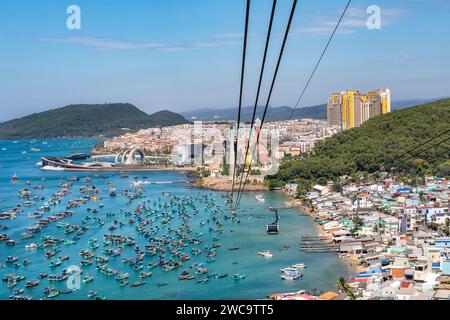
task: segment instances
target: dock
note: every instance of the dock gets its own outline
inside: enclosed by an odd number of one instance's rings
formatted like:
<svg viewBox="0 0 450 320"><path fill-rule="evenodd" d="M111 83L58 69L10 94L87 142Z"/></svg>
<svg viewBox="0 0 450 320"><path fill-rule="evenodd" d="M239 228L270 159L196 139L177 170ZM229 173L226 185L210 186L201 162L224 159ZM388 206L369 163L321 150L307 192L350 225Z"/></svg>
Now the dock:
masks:
<svg viewBox="0 0 450 320"><path fill-rule="evenodd" d="M338 246L332 242L331 238L327 237L319 236L302 236L299 247L300 251L308 253L317 253L338 252Z"/></svg>

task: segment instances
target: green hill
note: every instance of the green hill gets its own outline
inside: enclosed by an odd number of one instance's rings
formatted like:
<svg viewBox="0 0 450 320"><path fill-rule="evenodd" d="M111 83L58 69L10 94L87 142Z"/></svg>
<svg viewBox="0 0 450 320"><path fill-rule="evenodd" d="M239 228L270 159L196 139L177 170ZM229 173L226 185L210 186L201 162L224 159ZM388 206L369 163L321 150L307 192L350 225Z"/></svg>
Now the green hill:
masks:
<svg viewBox="0 0 450 320"><path fill-rule="evenodd" d="M169 111L162 111L149 115L130 104L114 103L116 104L89 104L72 105L39 113L33 114L22 118L0 123L0 139L43 138L70 137L75 137L110 136L119 134L123 132L125 128L134 131L144 128L176 125L189 122L183 116Z"/></svg>
<svg viewBox="0 0 450 320"><path fill-rule="evenodd" d="M288 160L282 163L279 173L269 179L271 185L279 185L287 181L302 181L308 183L320 181L335 180L339 177L345 175L354 177L360 175L375 174L381 171L394 172L404 176L414 176L426 174L433 174L450 175L450 140L430 149L422 154L416 154L440 142L450 138L450 133L445 134L413 152L413 157L408 160L408 156L397 159L403 153L450 129L450 99L441 100L375 117L359 127L339 133L317 144L312 154L303 159Z"/></svg>

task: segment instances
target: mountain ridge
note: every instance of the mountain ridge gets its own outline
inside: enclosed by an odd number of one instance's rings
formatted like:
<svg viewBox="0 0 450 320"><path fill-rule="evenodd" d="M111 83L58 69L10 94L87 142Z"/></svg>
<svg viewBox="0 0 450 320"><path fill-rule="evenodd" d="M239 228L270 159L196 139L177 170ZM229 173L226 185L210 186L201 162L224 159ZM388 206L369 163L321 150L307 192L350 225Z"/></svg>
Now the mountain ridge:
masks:
<svg viewBox="0 0 450 320"><path fill-rule="evenodd" d="M167 126L189 123L184 117L176 113L166 110L159 111L150 115L131 104L127 103L107 103L105 104L75 104L31 114L27 116L0 123L0 139L41 138L76 137L113 136L128 131L136 131L143 128Z"/></svg>
<svg viewBox="0 0 450 320"><path fill-rule="evenodd" d="M209 108L201 108L179 113L187 119L190 120L215 121L235 121L237 117L237 112L236 108L223 108L219 109ZM326 120L326 104L321 104L307 107L297 108L294 112L292 119L299 119L308 118L313 119ZM269 107L266 117L266 121L279 121L289 119L292 112L293 108L287 106ZM410 107L447 98L446 96L442 98L415 99L392 101L392 110L399 110ZM242 107L241 114L241 118L244 121L250 121L253 113L253 107ZM258 106L257 116L261 119L263 106Z"/></svg>

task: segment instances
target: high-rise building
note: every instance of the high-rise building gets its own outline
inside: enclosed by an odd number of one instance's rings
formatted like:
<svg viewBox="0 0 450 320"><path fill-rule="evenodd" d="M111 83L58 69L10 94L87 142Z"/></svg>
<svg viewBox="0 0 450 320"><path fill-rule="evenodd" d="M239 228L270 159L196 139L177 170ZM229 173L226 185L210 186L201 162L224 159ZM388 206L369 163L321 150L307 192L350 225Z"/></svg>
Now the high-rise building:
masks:
<svg viewBox="0 0 450 320"><path fill-rule="evenodd" d="M370 118L382 114L388 113L391 111L390 90L386 89L382 90L380 89L368 93L368 94L362 94L358 91L351 90L338 93L333 93L328 100L327 107L327 116L328 124L341 126L343 130L360 126L362 124Z"/></svg>
<svg viewBox="0 0 450 320"><path fill-rule="evenodd" d="M340 93L333 93L328 100L327 107L327 117L328 125L331 125L336 126L341 125L342 103L342 97Z"/></svg>

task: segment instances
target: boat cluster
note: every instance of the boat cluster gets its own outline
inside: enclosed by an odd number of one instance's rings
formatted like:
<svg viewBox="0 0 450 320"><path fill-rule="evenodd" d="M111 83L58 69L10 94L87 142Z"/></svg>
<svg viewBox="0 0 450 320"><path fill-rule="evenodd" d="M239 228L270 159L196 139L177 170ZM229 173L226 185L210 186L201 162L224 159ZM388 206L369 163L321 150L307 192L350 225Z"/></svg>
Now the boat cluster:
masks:
<svg viewBox="0 0 450 320"><path fill-rule="evenodd" d="M143 184L134 185L119 192L109 182L107 190L103 191L92 184L92 179L80 179L69 177L67 182L60 182L57 190L47 201L43 196L35 195L28 189L20 189L18 198L28 200L32 211L28 213L28 218L34 220L30 226L26 226L19 240L11 239L7 233L0 235L0 240L10 247L22 240L29 255L42 255L47 262L47 270L42 270L37 279L29 279L16 273L32 263L31 258L22 259L18 256L11 255L4 260L6 270L15 269L2 279L10 290L10 299L27 300L33 298L26 292L32 288L44 287L41 298L53 299L61 295L76 292L72 289L56 289L55 284L66 281L71 274L67 261L79 266L79 273L85 285L95 286L95 272L103 278L110 279L120 287L138 288L149 284L156 269L164 273L176 273L174 279L205 284L211 281L227 278L229 274L209 271L221 251L220 235L224 233L223 226L225 221L238 222L236 218L227 215L211 193L202 193L178 196L166 191L152 199L147 199ZM106 210L101 202L104 195L111 197L123 197L126 205L113 211ZM10 219L22 212L23 204L5 213L1 213L0 218L6 216ZM87 296L93 299L105 299L107 297L92 289ZM73 244L82 245L77 257L69 256L74 251L68 248ZM104 231L101 239L89 235L94 228L97 235L99 230ZM231 277L235 282L244 279L246 275L235 274ZM74 214L79 218L76 223L65 221ZM169 282L154 282L157 287L169 286ZM56 205L65 207L66 211L56 212ZM75 192L83 196L64 199ZM53 224L51 235L44 233ZM74 184L82 183L75 191ZM16 288L24 282L24 289ZM239 247L233 247L228 250L239 250ZM37 187L32 189L41 190L46 188ZM2 230L8 230L7 226L2 226Z"/></svg>

